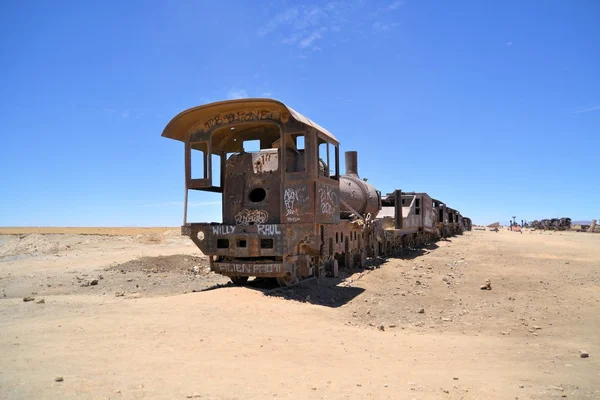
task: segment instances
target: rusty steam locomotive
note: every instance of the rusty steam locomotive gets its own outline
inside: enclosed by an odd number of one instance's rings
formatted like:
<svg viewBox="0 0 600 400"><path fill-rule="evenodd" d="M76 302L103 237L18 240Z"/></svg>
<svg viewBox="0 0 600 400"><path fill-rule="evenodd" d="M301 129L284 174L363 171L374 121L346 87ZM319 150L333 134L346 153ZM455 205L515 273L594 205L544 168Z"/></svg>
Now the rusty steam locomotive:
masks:
<svg viewBox="0 0 600 400"><path fill-rule="evenodd" d="M183 111L172 119L163 131L162 136L185 142L185 201L182 234L187 235L210 260L210 270L229 277L235 284L243 284L251 277L274 277L282 285L290 285L305 277L313 276L336 275L340 266L364 265L368 257L391 254L400 249L471 230L471 220L425 193L395 191L384 196L370 184L359 178L356 151L345 152L346 174L339 173L339 142L331 133L279 101L268 99L244 99L212 103ZM222 222L200 223L187 221L188 194L190 189L222 193ZM212 176L217 169L220 176Z"/></svg>

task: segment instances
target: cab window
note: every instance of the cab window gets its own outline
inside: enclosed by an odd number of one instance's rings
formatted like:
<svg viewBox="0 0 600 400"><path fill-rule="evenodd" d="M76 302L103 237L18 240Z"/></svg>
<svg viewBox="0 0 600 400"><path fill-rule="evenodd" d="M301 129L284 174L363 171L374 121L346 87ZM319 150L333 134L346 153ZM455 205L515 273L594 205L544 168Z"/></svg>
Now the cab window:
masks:
<svg viewBox="0 0 600 400"><path fill-rule="evenodd" d="M317 171L319 176L322 176L337 180L339 176L338 172L339 162L339 151L338 146L319 137L318 140L318 148Z"/></svg>

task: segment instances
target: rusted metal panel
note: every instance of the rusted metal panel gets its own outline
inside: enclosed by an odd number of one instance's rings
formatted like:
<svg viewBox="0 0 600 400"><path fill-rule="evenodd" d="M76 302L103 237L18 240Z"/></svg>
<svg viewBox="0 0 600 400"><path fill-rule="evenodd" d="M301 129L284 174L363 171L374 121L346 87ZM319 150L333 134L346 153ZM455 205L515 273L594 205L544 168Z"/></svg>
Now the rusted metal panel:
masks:
<svg viewBox="0 0 600 400"><path fill-rule="evenodd" d="M224 199L227 204L223 211L223 223L228 224L242 225L257 224L275 224L280 222L281 182L281 176L278 172L277 157L277 150L272 150L253 153L234 154L227 160L225 178Z"/></svg>
<svg viewBox="0 0 600 400"><path fill-rule="evenodd" d="M316 184L315 215L315 222L322 223L339 223L340 219L339 185L338 181L328 179L329 182L323 182L323 180L319 180Z"/></svg>
<svg viewBox="0 0 600 400"><path fill-rule="evenodd" d="M284 191L283 200L285 213L284 218L286 223L306 223L314 221L314 215L313 211L314 207L314 188L305 181L301 183L286 183Z"/></svg>
<svg viewBox="0 0 600 400"><path fill-rule="evenodd" d="M189 236L205 255L216 255L244 257L281 256L285 254L288 248L288 235L285 225L275 224L262 224L243 226L201 223L194 223L182 227L182 234Z"/></svg>
<svg viewBox="0 0 600 400"><path fill-rule="evenodd" d="M424 227L432 229L437 229L436 225L437 223L437 210L433 206L433 199L428 196L423 196L424 221Z"/></svg>
<svg viewBox="0 0 600 400"><path fill-rule="evenodd" d="M239 99L212 103L188 109L175 116L164 129L161 136L185 142L208 140L210 136L208 133L219 127L242 123L272 121L286 123L291 117L300 122L317 130L334 142L338 143L337 139L325 129L301 114L282 103L271 99Z"/></svg>
<svg viewBox="0 0 600 400"><path fill-rule="evenodd" d="M256 263L248 262L213 262L210 269L218 273L229 276L244 276L273 277L282 276L292 271L291 265L287 263L273 262Z"/></svg>

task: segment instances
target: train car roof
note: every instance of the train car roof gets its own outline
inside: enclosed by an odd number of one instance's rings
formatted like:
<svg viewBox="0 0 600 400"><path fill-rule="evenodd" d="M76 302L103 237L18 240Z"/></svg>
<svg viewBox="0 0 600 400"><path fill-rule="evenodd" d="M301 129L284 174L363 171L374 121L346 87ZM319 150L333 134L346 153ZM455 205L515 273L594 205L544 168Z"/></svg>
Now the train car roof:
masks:
<svg viewBox="0 0 600 400"><path fill-rule="evenodd" d="M229 100L211 103L191 108L183 111L174 117L167 125L163 131L162 136L173 139L188 142L191 136L195 133L204 129L205 124L217 115L227 113L262 110L273 110L277 112L281 119L287 119L288 115L298 121L317 130L336 143L340 142L328 131L308 118L281 102L273 99L263 98L247 98L243 99Z"/></svg>

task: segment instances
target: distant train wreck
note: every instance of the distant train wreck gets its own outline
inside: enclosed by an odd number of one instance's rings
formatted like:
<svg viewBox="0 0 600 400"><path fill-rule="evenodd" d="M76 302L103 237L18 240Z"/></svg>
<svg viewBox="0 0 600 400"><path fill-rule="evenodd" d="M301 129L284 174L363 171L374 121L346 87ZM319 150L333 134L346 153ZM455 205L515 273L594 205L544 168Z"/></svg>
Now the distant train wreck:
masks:
<svg viewBox="0 0 600 400"><path fill-rule="evenodd" d="M357 152L345 152L346 173L339 172L339 142L331 133L282 103L271 99L244 99L213 103L183 111L169 122L161 136L182 141L185 145L185 203L182 233L190 237L202 252L209 257L211 270L230 277L235 284L244 284L251 276L276 278L281 285L289 285L309 276L336 276L339 267L365 264L367 257L392 254L398 250L471 230L471 220L426 193L394 191L384 196L374 187L359 177ZM187 198L189 189L222 193L223 222L187 222ZM219 176L213 176L213 159L219 160Z"/></svg>
<svg viewBox="0 0 600 400"><path fill-rule="evenodd" d="M536 229L547 230L567 230L571 228L571 218L554 218L552 219L544 219L540 221L536 220L527 224L527 227Z"/></svg>

